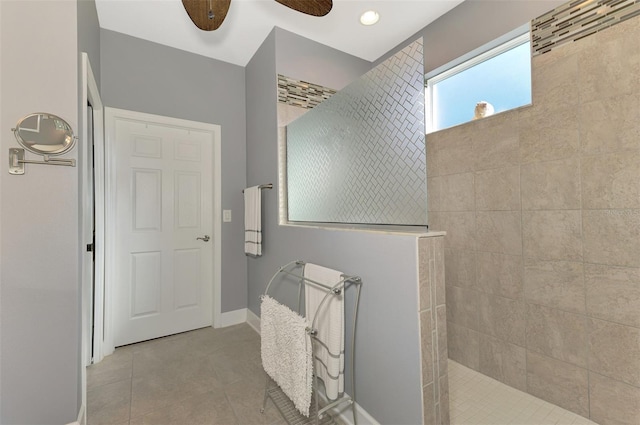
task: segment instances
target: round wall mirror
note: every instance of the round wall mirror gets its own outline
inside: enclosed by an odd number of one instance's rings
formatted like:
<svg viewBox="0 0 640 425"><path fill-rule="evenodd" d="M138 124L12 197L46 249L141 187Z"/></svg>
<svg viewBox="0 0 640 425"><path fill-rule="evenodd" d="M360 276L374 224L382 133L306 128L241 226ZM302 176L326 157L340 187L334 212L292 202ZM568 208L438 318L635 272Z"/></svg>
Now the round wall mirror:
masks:
<svg viewBox="0 0 640 425"><path fill-rule="evenodd" d="M67 152L73 148L75 140L71 126L64 120L56 115L45 113L35 113L26 116L17 123L14 133L17 140L25 149L31 152L42 155L59 155Z"/></svg>

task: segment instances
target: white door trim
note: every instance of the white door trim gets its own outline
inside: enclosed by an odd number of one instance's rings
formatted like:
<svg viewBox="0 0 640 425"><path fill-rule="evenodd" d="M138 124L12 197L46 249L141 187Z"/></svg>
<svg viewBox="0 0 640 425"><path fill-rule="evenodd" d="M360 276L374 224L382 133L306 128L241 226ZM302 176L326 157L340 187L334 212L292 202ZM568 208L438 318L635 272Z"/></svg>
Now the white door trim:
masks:
<svg viewBox="0 0 640 425"><path fill-rule="evenodd" d="M87 53L81 52L81 113L82 131L80 143L85 144L89 142L88 125L89 117L88 106L89 102L93 109L93 137L95 165L93 171L86 147L80 150L82 155L79 159L80 175L83 190L81 194L81 240L80 244L81 292L81 327L82 331L81 340L81 375L82 403L78 420L80 424L86 423L86 416L84 412L86 404L86 366L91 363L90 353L92 347L94 354L94 361L100 361L102 357L102 334L104 271L104 171L103 105ZM86 242L92 239L89 229L85 226L85 222L94 218L88 217L91 209L87 203L92 202L86 183L90 172L94 172L95 226L95 260L94 265L95 293L92 294L91 280L84 259ZM91 331L90 327L92 295L95 299L95 308L93 312L95 333L93 347L91 345Z"/></svg>
<svg viewBox="0 0 640 425"><path fill-rule="evenodd" d="M106 196L106 234L111 235L115 234L116 220L116 207L115 124L116 119L128 119L175 127L208 131L214 134L213 153L213 220L213 235L212 239L214 252L213 267L213 321L212 326L217 327L221 320L221 177L221 127L218 125L156 115L107 107L105 108L106 162L105 192ZM114 238L107 238L106 242L105 261L105 329L103 354L111 354L115 348L113 336L113 291L114 267L116 258Z"/></svg>

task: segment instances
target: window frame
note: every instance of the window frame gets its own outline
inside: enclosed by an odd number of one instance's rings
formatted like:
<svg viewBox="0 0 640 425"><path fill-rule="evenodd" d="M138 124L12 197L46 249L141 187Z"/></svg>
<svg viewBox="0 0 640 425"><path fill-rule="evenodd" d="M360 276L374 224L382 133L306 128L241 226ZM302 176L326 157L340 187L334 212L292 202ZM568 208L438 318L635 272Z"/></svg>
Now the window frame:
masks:
<svg viewBox="0 0 640 425"><path fill-rule="evenodd" d="M433 86L438 83L467 70L477 65L500 55L531 41L531 33L528 26L526 32L520 34L502 43L484 49L484 51L468 59L463 59L466 55L452 62L448 65L438 68L434 76L425 75L425 133L428 134L437 131L452 127L446 127L439 129L434 129ZM461 125L472 121L470 120L456 125ZM521 105L517 107L527 106ZM508 110L516 109L516 107Z"/></svg>

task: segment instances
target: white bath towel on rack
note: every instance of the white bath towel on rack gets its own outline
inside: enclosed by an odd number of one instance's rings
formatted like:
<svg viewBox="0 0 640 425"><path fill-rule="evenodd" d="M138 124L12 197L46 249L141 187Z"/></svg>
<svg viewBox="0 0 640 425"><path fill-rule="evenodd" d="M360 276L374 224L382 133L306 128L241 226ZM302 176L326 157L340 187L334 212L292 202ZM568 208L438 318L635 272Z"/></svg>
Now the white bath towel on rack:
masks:
<svg viewBox="0 0 640 425"><path fill-rule="evenodd" d="M330 295L319 311L315 326L316 331L315 368L317 376L323 381L327 397L331 400L335 400L344 393L344 291L337 295ZM304 269L304 277L331 287L342 279L341 272L313 264L307 263ZM322 301L327 294L327 290L309 282L305 287L305 307L307 320L312 324L315 315L319 308ZM344 289L344 283L339 287Z"/></svg>
<svg viewBox="0 0 640 425"><path fill-rule="evenodd" d="M312 345L310 336L306 330L309 325L308 320L267 295L263 295L261 305L261 355L263 367L269 376L275 381L303 415L308 417L311 403L312 387Z"/></svg>
<svg viewBox="0 0 640 425"><path fill-rule="evenodd" d="M262 255L262 240L261 217L261 191L258 185L244 189L245 216L245 254L257 257Z"/></svg>

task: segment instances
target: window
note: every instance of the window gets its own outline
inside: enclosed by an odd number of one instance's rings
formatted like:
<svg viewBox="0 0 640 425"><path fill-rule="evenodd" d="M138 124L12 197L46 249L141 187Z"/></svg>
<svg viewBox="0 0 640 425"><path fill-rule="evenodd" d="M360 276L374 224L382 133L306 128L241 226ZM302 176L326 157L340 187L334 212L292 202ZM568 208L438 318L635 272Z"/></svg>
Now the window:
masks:
<svg viewBox="0 0 640 425"><path fill-rule="evenodd" d="M427 133L464 123L473 120L476 113L476 105L482 101L489 103L486 109L498 113L526 105L531 104L531 61L529 33L526 33L467 61L427 79L426 98L426 119Z"/></svg>

